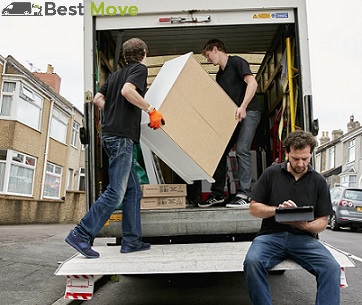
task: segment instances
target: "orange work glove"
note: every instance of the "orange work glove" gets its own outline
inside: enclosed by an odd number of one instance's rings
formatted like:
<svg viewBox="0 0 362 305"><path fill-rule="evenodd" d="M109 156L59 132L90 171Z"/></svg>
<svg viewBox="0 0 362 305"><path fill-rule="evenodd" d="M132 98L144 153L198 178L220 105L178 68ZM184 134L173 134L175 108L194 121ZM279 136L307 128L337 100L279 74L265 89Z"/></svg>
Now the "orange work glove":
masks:
<svg viewBox="0 0 362 305"><path fill-rule="evenodd" d="M161 127L161 123L163 125L165 125L165 120L160 112L155 109L153 109L147 114L149 114L150 122L148 125L150 127L156 130L157 129Z"/></svg>

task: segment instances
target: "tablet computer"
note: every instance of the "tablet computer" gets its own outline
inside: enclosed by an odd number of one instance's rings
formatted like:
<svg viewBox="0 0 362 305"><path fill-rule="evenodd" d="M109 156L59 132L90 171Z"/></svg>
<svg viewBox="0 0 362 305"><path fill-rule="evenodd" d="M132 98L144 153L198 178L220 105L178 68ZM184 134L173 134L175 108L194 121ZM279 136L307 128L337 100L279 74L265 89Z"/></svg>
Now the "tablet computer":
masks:
<svg viewBox="0 0 362 305"><path fill-rule="evenodd" d="M314 220L314 207L312 206L303 206L299 207L283 208L278 208L276 209L275 220L278 222L283 222L304 221L310 221Z"/></svg>

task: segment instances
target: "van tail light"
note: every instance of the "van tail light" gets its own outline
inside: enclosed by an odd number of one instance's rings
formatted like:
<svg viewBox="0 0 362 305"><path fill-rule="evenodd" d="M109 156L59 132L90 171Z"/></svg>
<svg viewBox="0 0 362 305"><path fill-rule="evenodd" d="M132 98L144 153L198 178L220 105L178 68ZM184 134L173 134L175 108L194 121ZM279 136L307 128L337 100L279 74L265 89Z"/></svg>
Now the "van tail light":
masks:
<svg viewBox="0 0 362 305"><path fill-rule="evenodd" d="M353 202L346 200L341 200L339 204L339 206L348 207L353 207Z"/></svg>

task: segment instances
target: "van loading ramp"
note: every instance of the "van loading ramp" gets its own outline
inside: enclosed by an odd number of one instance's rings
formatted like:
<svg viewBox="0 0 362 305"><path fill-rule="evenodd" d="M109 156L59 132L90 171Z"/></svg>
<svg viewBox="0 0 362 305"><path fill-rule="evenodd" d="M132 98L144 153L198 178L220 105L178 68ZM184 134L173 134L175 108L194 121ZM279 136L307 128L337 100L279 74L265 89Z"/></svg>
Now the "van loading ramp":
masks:
<svg viewBox="0 0 362 305"><path fill-rule="evenodd" d="M99 278L104 275L125 275L158 274L195 273L238 272L243 272L243 262L246 254L250 246L251 242L231 242L183 244L152 245L150 250L124 254L120 254L120 246L107 246L107 243L114 240L109 238L96 238L93 248L100 253L100 258L96 259L87 259L82 254L77 254L64 261L56 270L55 275L62 275L67 277L67 281L65 297L67 299L89 300L93 295L94 277ZM329 245L325 244L334 256L341 266L344 275L344 268L356 266L347 254ZM299 265L290 260L286 260L272 269L275 271L302 269Z"/></svg>
<svg viewBox="0 0 362 305"><path fill-rule="evenodd" d="M150 250L123 254L120 253L120 246L96 246L92 247L102 255L97 259L87 259L82 254L77 254L63 262L56 271L54 275L102 275L125 274L129 275L134 274L161 274L184 273L234 272L239 272L243 271L243 262L248 249L249 249L251 242L224 242L220 243L178 244L156 245L152 245ZM342 267L353 267L355 266L351 259L339 250L327 245L326 245ZM278 270L301 269L299 265L290 260L286 260L272 270Z"/></svg>

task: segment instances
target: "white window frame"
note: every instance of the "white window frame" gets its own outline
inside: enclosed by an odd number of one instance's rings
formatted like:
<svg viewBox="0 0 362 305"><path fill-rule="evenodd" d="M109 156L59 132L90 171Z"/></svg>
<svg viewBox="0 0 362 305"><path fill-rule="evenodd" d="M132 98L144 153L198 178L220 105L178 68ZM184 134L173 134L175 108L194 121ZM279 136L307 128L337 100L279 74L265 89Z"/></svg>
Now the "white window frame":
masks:
<svg viewBox="0 0 362 305"><path fill-rule="evenodd" d="M355 160L356 146L356 139L353 139L347 142L347 163L356 161Z"/></svg>
<svg viewBox="0 0 362 305"><path fill-rule="evenodd" d="M2 164L3 170L3 175L0 179L3 179L3 183L0 193L19 196L32 197L34 189L34 183L37 161L36 157L12 150L2 150L6 152L6 157L4 161L4 159L0 160L0 164ZM29 192L22 192L11 190L10 189L12 186L10 180L14 178L11 175L12 170L14 167L22 169L28 171L32 172L31 174ZM20 187L24 185L24 181L14 184ZM30 178L24 177L14 177L18 179L28 180Z"/></svg>
<svg viewBox="0 0 362 305"><path fill-rule="evenodd" d="M70 143L72 147L76 148L78 147L79 133L80 128L80 124L79 124L75 121L73 121L72 128L71 143Z"/></svg>
<svg viewBox="0 0 362 305"><path fill-rule="evenodd" d="M356 187L357 185L357 175L355 174L351 174L347 175L344 175L340 177L340 182L341 186L346 187Z"/></svg>
<svg viewBox="0 0 362 305"><path fill-rule="evenodd" d="M78 190L81 190L81 186L82 182L84 186L84 190L82 191L85 191L86 182L85 173L85 168L83 167L82 166L79 170L79 175L78 186Z"/></svg>
<svg viewBox="0 0 362 305"><path fill-rule="evenodd" d="M7 178L6 180L7 174L7 160L8 150L1 150L0 159L0 193L4 193L5 191L3 190L7 189L7 183L6 185ZM2 153L5 152L5 154Z"/></svg>
<svg viewBox="0 0 362 305"><path fill-rule="evenodd" d="M54 107L51 119L50 136L52 138L62 143L66 144L67 133L68 125L68 121L69 117L61 110L57 107ZM59 131L63 131L60 135ZM60 129L63 127L63 130Z"/></svg>
<svg viewBox="0 0 362 305"><path fill-rule="evenodd" d="M328 169L333 169L335 166L335 146L333 146L328 149Z"/></svg>
<svg viewBox="0 0 362 305"><path fill-rule="evenodd" d="M14 106L14 102L16 95L17 86L17 82L4 80L2 83L1 89L0 110L0 117L11 117L12 115L12 110ZM4 98L4 97L8 97L11 98L10 105L9 113L5 114L3 114ZM4 91L5 83L9 83L14 84L14 90L12 91Z"/></svg>
<svg viewBox="0 0 362 305"><path fill-rule="evenodd" d="M67 175L67 185L66 190L73 190L73 184L74 170L70 168L68 168Z"/></svg>
<svg viewBox="0 0 362 305"><path fill-rule="evenodd" d="M15 84L14 92L9 92L2 90L1 95L0 106L0 111L2 111L4 101L4 97L11 97L10 111L5 116L0 113L0 117L10 119L16 120L32 128L37 130L41 130L41 121L43 105L44 101L44 97L31 86L26 83L22 81L10 79L4 79L2 83L2 89L4 88L5 83L11 83ZM24 104L27 108L23 114L20 111L24 110ZM33 118L37 118L36 122ZM23 116L21 118L21 113ZM29 114L29 110L31 111Z"/></svg>
<svg viewBox="0 0 362 305"><path fill-rule="evenodd" d="M63 169L61 166L54 164L50 162L47 162L45 177L44 183L43 198L58 199L60 199L60 195L62 183L62 177ZM54 195L50 193L51 192L46 193L48 189L47 190L47 186L48 182L51 186L53 181L48 181L49 178L55 179L55 185L57 188L57 193Z"/></svg>
<svg viewBox="0 0 362 305"><path fill-rule="evenodd" d="M21 83L19 95L19 99L17 103L17 110L16 112L18 121L23 123L37 130L40 130L40 125L42 113L43 99L39 94L37 94L35 90L34 90L30 87L22 83ZM20 107L20 102L21 104L22 100L26 103L25 105L32 107L32 111L35 110L38 117L36 123L35 121L33 126L33 122L27 121L27 119L20 119L20 112L19 112L22 107ZM30 119L34 117L35 112L30 114L28 113L25 114L26 118L30 118Z"/></svg>

